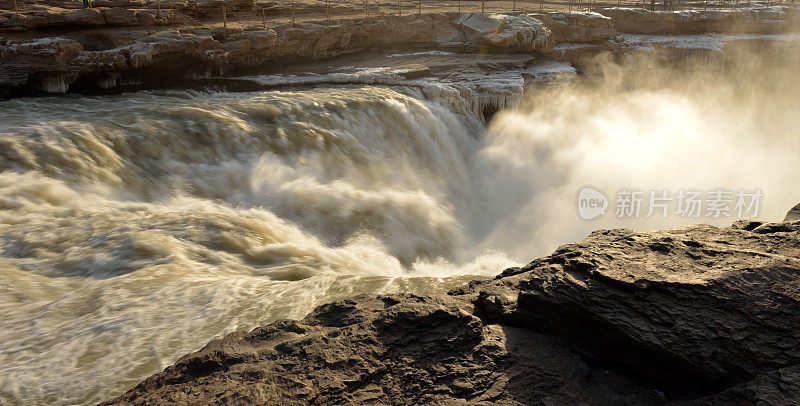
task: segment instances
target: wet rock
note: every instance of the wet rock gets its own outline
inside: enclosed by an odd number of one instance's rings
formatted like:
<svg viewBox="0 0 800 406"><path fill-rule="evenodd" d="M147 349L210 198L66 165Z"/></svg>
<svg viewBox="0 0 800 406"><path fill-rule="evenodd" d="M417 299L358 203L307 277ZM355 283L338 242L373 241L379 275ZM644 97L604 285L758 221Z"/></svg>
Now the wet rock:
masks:
<svg viewBox="0 0 800 406"><path fill-rule="evenodd" d="M596 231L582 242L566 245L524 267L508 269L493 280L477 281L446 295L361 297L321 306L302 321L281 321L247 332L235 332L182 359L107 404L226 403L342 404L365 403L406 404L434 403L505 404L653 404L669 402L680 404L796 404L800 397L800 220L779 223L739 222L734 227L720 228L703 225L642 233L625 230Z"/></svg>

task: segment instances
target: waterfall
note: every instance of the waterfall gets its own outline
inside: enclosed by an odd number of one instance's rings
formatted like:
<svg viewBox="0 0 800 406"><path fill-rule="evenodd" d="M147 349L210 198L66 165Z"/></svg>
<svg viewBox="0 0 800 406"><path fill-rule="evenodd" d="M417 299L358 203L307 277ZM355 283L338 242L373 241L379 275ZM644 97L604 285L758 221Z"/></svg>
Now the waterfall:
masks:
<svg viewBox="0 0 800 406"><path fill-rule="evenodd" d="M456 286L469 275L491 274L515 262L498 253L475 253L464 219L476 202L469 170L471 158L480 148L484 128L478 116L451 111L447 103L426 98L415 88L360 87L247 93L206 93L191 91L145 92L114 97L17 99L6 102L0 132L0 285L3 322L0 355L5 377L0 386L3 399L58 399L57 403L94 403L120 391L215 337L236 329L248 329L277 318L300 317L321 303L363 292L423 291Z"/></svg>
<svg viewBox="0 0 800 406"><path fill-rule="evenodd" d="M115 96L26 98L3 101L0 125L0 383L0 404L94 404L120 393L218 336L285 318L301 318L317 305L361 294L422 293L458 287L477 276L490 276L584 237L597 228L653 229L700 222L728 226L735 218L617 218L612 213L591 221L579 218L575 204L578 191L590 185L612 199L619 189L760 188L766 197L759 218L778 221L796 201L800 121L795 52L784 63L744 57L741 65L727 62L724 69L675 69L608 64L571 83L523 89L525 81L553 68L531 67L509 74L464 76L459 80L404 79L395 72L370 76L371 85L344 75L339 81L297 83L298 89L249 92L148 91ZM557 65L563 74L575 74L570 66ZM486 125L483 115L501 109Z"/></svg>

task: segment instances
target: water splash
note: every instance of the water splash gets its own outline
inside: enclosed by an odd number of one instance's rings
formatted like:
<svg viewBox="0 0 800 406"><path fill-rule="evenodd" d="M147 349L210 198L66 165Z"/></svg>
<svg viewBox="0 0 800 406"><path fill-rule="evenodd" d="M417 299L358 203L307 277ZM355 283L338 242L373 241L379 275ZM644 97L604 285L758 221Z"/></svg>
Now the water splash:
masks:
<svg viewBox="0 0 800 406"><path fill-rule="evenodd" d="M596 228L621 226L641 229L673 226L697 221L655 218L626 221L607 216L588 223L578 217L574 196L587 184L611 194L620 188L759 187L767 195L762 218L776 220L797 201L800 105L794 63L765 65L752 57L750 66L726 65L726 71L697 69L669 71L659 66L601 64L587 80L535 90L520 107L497 114L486 131L479 117L481 103L516 104L523 95L502 93L476 104L456 89L403 85L395 88L355 85L299 91L245 93L149 92L110 97L21 99L4 102L0 130L0 348L0 403L90 404L119 393L215 337L237 329L246 330L279 318L299 318L322 302L364 293L440 291L545 253L562 243L580 239ZM733 219L717 219L714 224L728 225Z"/></svg>
<svg viewBox="0 0 800 406"><path fill-rule="evenodd" d="M300 318L318 304L356 294L438 290L456 286L470 275L488 275L513 263L507 256L487 250L476 256L462 219L471 199L470 158L481 145L482 123L476 117L453 113L446 107L385 88L359 87L295 92L230 93L162 92L78 99L48 98L9 101L3 108L7 119L0 123L0 268L2 327L0 334L0 361L4 366L0 394L4 402L93 403L110 397L214 338L236 329L249 329L279 318Z"/></svg>

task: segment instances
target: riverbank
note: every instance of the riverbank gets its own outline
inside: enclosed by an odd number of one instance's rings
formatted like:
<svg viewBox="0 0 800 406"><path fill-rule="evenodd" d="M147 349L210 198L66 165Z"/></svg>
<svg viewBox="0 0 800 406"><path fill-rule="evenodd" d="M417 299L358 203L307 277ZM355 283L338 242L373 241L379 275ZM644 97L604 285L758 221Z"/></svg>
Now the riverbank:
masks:
<svg viewBox="0 0 800 406"><path fill-rule="evenodd" d="M0 96L11 97L47 93L104 93L165 87L183 82L228 77L278 68L293 74L304 63L366 52L439 50L467 54L503 53L528 55L543 60L565 61L577 66L588 58L603 52L627 53L643 51L643 47L630 41L630 35L655 34L703 35L707 34L768 35L792 33L797 20L798 8L773 6L736 9L674 12L623 8L600 9L596 12L572 12L516 13L489 15L478 13L444 13L376 16L273 25L269 28L197 26L197 21L174 10L169 13L149 9L139 10L115 7L30 13L29 17L7 14L0 23ZM661 48L671 47L669 41L661 41ZM685 43L677 43L674 49L685 49Z"/></svg>
<svg viewBox="0 0 800 406"><path fill-rule="evenodd" d="M19 78L0 103L0 324L0 404L93 405L123 395L117 402L233 403L242 400L348 403L469 403L643 403L712 400L795 403L796 370L796 223L779 221L797 201L800 36L784 29L792 11L713 33L707 12L654 13L669 33L630 29L599 13L553 12L500 15L465 13L406 13L390 24L384 15L334 17L303 13L296 24L268 16L266 30L255 12L241 9L226 23L200 16L200 24L146 25L66 25L53 16L54 25L3 31L2 79ZM746 191L764 195L756 222L730 205L731 215L683 215L677 197L686 188L705 190L704 209L712 202L712 191ZM585 221L575 196L588 185L608 198L627 190L643 190L642 216L622 218L611 201L604 215ZM666 217L646 209L649 192L667 189L674 199ZM157 2L93 2L100 14L114 7L157 12ZM632 22L652 13L629 9ZM107 57L119 65L83 63ZM20 13L37 13L28 2Z"/></svg>

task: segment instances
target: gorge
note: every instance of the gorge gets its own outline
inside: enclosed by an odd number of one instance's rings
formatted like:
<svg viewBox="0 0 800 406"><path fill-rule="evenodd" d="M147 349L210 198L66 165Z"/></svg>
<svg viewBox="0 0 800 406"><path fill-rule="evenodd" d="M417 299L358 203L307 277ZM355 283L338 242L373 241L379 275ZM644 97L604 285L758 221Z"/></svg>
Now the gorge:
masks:
<svg viewBox="0 0 800 406"><path fill-rule="evenodd" d="M795 33L796 8L757 6L730 11L659 12L612 7L595 12L443 13L306 22L255 29L173 26L148 17L150 9L37 10L0 16L0 113L0 403L7 404L323 404L368 403L571 404L738 403L790 404L798 400L798 237L798 191L800 37ZM757 216L619 218L613 211L591 221L578 217L575 196L586 185L612 196L621 189L759 190L765 197ZM79 30L64 25L78 11L83 17Z"/></svg>

